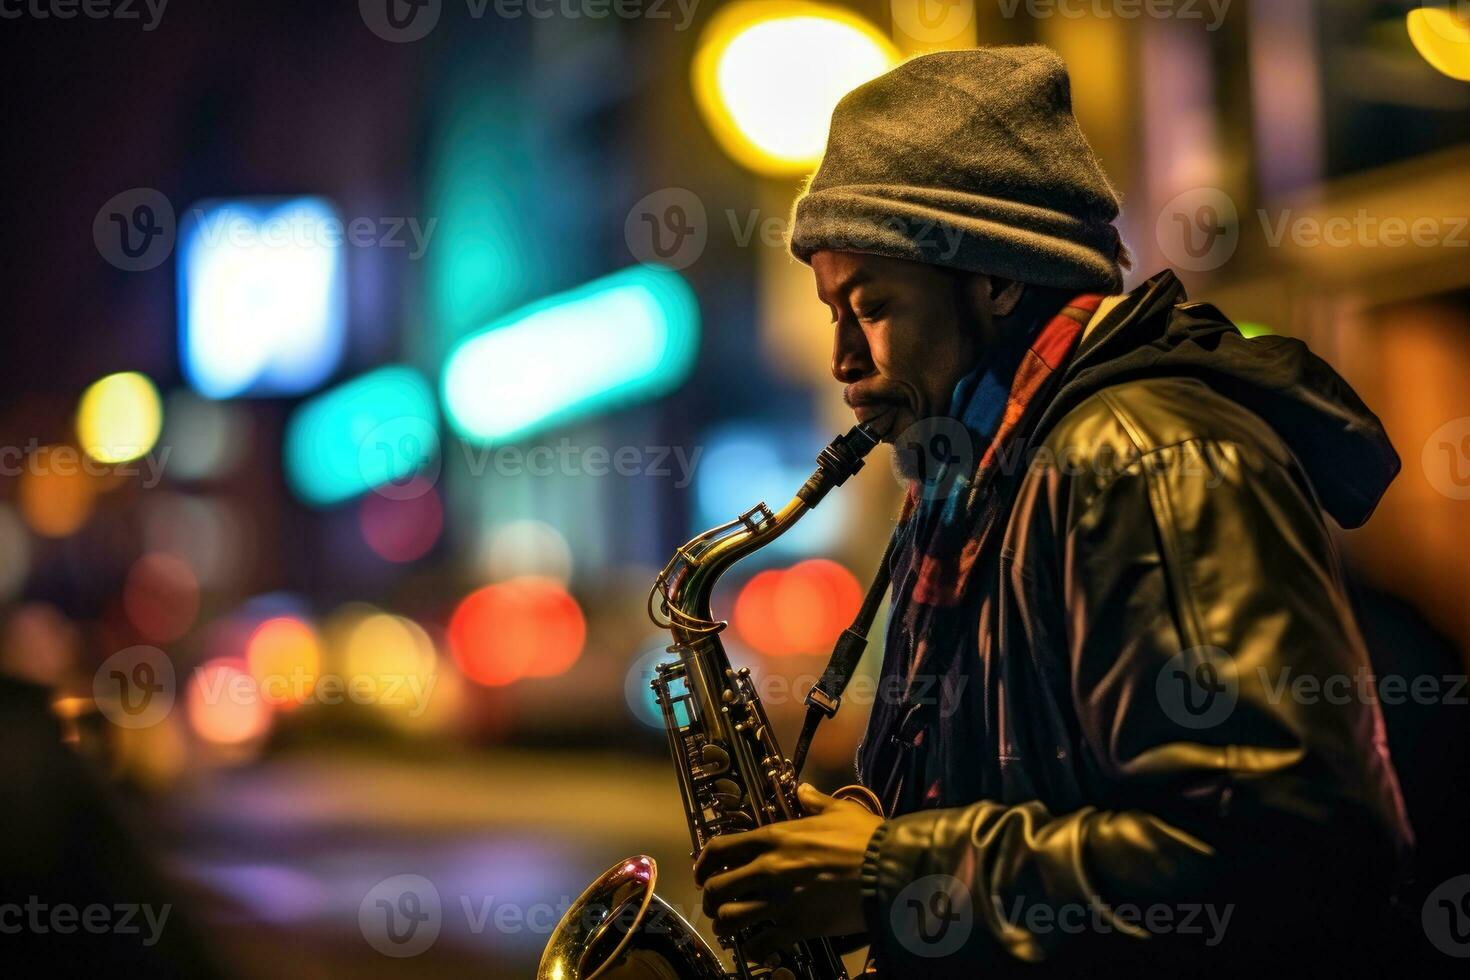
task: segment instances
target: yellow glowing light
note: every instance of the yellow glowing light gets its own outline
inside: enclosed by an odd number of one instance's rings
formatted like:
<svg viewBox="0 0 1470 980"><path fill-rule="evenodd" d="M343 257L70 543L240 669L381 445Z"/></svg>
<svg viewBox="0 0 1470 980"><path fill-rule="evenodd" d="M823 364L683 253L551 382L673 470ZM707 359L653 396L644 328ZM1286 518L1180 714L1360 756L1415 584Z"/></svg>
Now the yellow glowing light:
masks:
<svg viewBox="0 0 1470 980"><path fill-rule="evenodd" d="M120 463L139 458L151 450L158 440L163 420L162 404L157 389L146 376L135 372L124 372L107 376L92 384L83 394L77 411L76 424L80 445L89 456L101 463Z"/></svg>
<svg viewBox="0 0 1470 980"><path fill-rule="evenodd" d="M262 699L272 706L285 708L305 702L311 695L321 668L321 646L311 626L295 618L284 616L268 620L260 625L252 635L247 645L246 657L250 673L259 687Z"/></svg>
<svg viewBox="0 0 1470 980"><path fill-rule="evenodd" d="M412 725L425 715L437 695L438 669L434 644L422 627L407 618L379 612L363 616L347 629L342 657L345 683L355 692L354 700L375 706L397 721Z"/></svg>
<svg viewBox="0 0 1470 980"><path fill-rule="evenodd" d="M848 91L894 67L900 58L896 47L872 23L844 8L784 0L749 0L720 9L703 33L693 64L693 89L704 119L728 154L753 171L773 175L800 174L813 168L821 157L833 108Z"/></svg>
<svg viewBox="0 0 1470 980"><path fill-rule="evenodd" d="M1461 81L1470 81L1470 20L1450 9L1438 7L1420 7L1410 11L1407 16L1408 33L1416 49L1431 66L1446 75Z"/></svg>

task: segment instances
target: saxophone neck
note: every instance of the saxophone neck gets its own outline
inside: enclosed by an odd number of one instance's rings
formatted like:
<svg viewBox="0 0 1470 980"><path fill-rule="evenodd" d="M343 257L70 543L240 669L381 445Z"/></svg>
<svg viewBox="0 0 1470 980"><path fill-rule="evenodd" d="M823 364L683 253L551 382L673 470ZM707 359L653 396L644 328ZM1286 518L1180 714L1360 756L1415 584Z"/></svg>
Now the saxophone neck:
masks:
<svg viewBox="0 0 1470 980"><path fill-rule="evenodd" d="M833 487L840 486L863 467L865 458L880 441L867 425L859 425L836 437L817 457L817 468L785 506L773 513L763 501L731 522L703 532L679 549L658 577L649 596L649 616L657 625L696 636L718 631L724 624L710 619L710 596L720 575L741 558L771 543L823 500Z"/></svg>

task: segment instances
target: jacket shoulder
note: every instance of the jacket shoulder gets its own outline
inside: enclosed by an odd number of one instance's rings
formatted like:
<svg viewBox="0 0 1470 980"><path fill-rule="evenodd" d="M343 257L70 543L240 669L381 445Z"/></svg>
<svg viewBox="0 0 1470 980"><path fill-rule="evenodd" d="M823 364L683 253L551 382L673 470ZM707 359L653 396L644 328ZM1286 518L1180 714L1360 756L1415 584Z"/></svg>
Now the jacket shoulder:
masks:
<svg viewBox="0 0 1470 980"><path fill-rule="evenodd" d="M1065 414L1044 436L1040 452L1046 461L1073 478L1084 498L1100 493L1113 478L1146 456L1181 455L1208 445L1233 447L1256 466L1272 464L1296 470L1294 457L1281 437L1256 413L1214 390L1202 380L1183 376L1161 376L1131 380L1098 389Z"/></svg>

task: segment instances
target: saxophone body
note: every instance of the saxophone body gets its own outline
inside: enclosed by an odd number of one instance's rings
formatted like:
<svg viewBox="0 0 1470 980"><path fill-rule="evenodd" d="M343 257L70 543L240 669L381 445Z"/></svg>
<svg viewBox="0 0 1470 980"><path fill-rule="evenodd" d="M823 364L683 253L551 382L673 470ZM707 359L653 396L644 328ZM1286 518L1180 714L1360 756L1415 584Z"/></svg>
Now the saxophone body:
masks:
<svg viewBox="0 0 1470 980"><path fill-rule="evenodd" d="M670 633L672 661L658 665L652 685L662 715L695 859L712 838L802 816L796 793L796 772L777 742L748 667L734 668L719 637L726 624L711 617L710 598L720 575L742 558L771 543L857 470L879 440L867 427L859 426L836 438L818 457L818 468L785 506L774 512L762 502L730 522L704 532L679 548L655 581L647 600L650 619ZM640 854L618 863L597 879L567 911L545 947L537 980L841 980L847 977L840 958L826 939L802 942L780 952L780 963L749 964L742 953L743 934L722 939L735 964L732 974L694 928L655 893L657 867L653 859ZM876 811L877 800L859 786L834 795L861 798Z"/></svg>

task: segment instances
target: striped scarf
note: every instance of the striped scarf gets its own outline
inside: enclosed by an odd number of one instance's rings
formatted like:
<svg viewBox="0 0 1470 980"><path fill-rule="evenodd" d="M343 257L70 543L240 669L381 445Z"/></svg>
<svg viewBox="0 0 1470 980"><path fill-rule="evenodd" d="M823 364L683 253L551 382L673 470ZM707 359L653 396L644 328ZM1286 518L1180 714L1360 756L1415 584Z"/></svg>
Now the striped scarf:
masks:
<svg viewBox="0 0 1470 980"><path fill-rule="evenodd" d="M1085 293L1074 298L1052 317L1037 317L1026 329L1010 331L956 387L948 417L963 426L963 435L952 422L939 422L935 431L968 438L969 446L954 452L953 438L916 447L930 457L942 445L951 470L931 469L927 481L912 480L894 532L893 591L884 658L882 690L893 691L893 676L903 676L902 699L882 698L875 704L859 757L859 773L864 782L881 794L890 814L899 795L914 796L895 779L904 761L893 735L917 747L926 736L923 699L932 700L933 680L963 669L967 654L978 656L977 622L983 590L972 588L978 564L1009 502L1002 477L1015 474L1032 426L1048 402L1102 296ZM920 798L931 805L943 795L942 785L928 785Z"/></svg>

